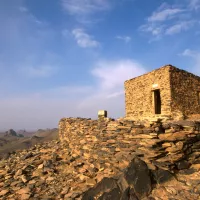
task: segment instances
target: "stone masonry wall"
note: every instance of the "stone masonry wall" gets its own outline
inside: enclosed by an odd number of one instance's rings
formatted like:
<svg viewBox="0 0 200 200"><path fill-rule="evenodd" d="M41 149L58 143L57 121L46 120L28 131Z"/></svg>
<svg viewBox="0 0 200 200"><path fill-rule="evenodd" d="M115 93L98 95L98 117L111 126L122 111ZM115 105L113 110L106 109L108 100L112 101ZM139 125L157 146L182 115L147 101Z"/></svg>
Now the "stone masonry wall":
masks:
<svg viewBox="0 0 200 200"><path fill-rule="evenodd" d="M70 154L76 161L80 160L82 162L72 162L73 167L77 169L81 166L79 175L84 187L87 184L92 188L83 192L83 199L93 199L88 196L98 196L106 191L114 197L116 193L122 197L123 191L129 186L129 182L125 184L123 180L119 179L118 181L111 179L116 176L123 173L123 171L129 169L132 161L136 158L139 158L146 163L148 169L153 172L158 173L158 170L165 170L161 173L167 173L167 178L169 173L174 173L178 170L188 169L192 166L198 165L200 161L200 144L199 123L190 121L168 122L161 124L161 122L157 122L153 124L139 124L130 120L114 120L110 119L102 120L95 120L80 118L64 118L60 120L59 127L59 136L62 143L66 143L70 152ZM143 182L140 182L139 185L130 186L130 188L134 187L134 192L138 199L142 199L146 195L150 194L151 190L151 186L145 187L145 191L143 187ZM143 176L144 172L138 167L138 172ZM112 186L110 189L110 193L107 184ZM119 187L115 184L124 185ZM99 188L97 193L93 192ZM144 185L148 183L144 181ZM137 159L133 162L138 162ZM128 176L126 180L128 181ZM72 194L76 191L74 190Z"/></svg>
<svg viewBox="0 0 200 200"><path fill-rule="evenodd" d="M172 66L166 66L161 68L133 79L129 80L125 82L125 96L126 114L126 118L134 119L134 120L151 117L155 117L154 111L153 98L153 90L158 89L160 89L161 99L161 113L163 116L167 115L171 116L171 108L170 104L171 100L170 81L170 78L169 71L171 67Z"/></svg>
<svg viewBox="0 0 200 200"><path fill-rule="evenodd" d="M151 167L153 162L154 164L172 170L176 167L177 162L188 156L187 153L187 149L191 153L191 147L195 141L197 141L200 136L198 132L199 123L190 121L182 121L170 123L169 121L162 124L158 122L146 125L129 120L116 120L108 119L103 122L102 121L80 118L64 118L60 120L59 127L59 137L62 142L67 142L74 153L83 154L90 156L101 155L106 154L107 159L116 159L116 156L124 156L126 161L132 155L140 155ZM166 160L168 164L165 163Z"/></svg>
<svg viewBox="0 0 200 200"><path fill-rule="evenodd" d="M171 68L170 71L170 79L171 91L172 98L173 100L171 104L172 110L173 115L176 115L176 113L182 113L187 116L193 114L200 114L200 106L198 96L198 92L200 92L200 77L194 75L183 70L182 70L175 68Z"/></svg>

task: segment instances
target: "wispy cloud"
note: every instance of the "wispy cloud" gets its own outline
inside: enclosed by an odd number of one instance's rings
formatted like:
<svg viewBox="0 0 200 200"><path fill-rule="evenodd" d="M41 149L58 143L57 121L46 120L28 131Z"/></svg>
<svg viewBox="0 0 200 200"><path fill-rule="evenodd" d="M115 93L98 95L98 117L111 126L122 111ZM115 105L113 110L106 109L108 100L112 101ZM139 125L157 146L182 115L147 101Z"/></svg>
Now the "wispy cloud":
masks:
<svg viewBox="0 0 200 200"><path fill-rule="evenodd" d="M194 25L195 21L191 20L192 21L183 21L177 24L173 25L172 26L167 28L165 32L167 35L171 35L179 33L182 31L186 31L187 30Z"/></svg>
<svg viewBox="0 0 200 200"><path fill-rule="evenodd" d="M199 53L197 51L189 50L191 49L186 49L179 55L185 56L189 56L194 58L198 57Z"/></svg>
<svg viewBox="0 0 200 200"><path fill-rule="evenodd" d="M163 25L158 26L158 25L150 23L146 23L148 24L145 24L139 27L139 30L143 32L150 33L151 33L153 37L159 39L161 36L164 30L165 26Z"/></svg>
<svg viewBox="0 0 200 200"><path fill-rule="evenodd" d="M88 34L82 29L74 29L72 32L73 35L78 45L83 48L96 47L100 46L100 43L97 41L93 39L93 37Z"/></svg>
<svg viewBox="0 0 200 200"><path fill-rule="evenodd" d="M200 0L188 0L189 2L189 8L193 10L197 10L200 9Z"/></svg>
<svg viewBox="0 0 200 200"><path fill-rule="evenodd" d="M116 39L122 40L126 43L129 43L131 41L131 37L129 36L116 36Z"/></svg>
<svg viewBox="0 0 200 200"><path fill-rule="evenodd" d="M98 78L100 82L99 82L102 89L108 90L115 89L119 87L123 87L124 81L133 77L138 76L144 73L145 71L144 67L140 64L135 61L131 60L120 60L116 61L99 61L96 65L96 67L92 70L92 74Z"/></svg>
<svg viewBox="0 0 200 200"><path fill-rule="evenodd" d="M165 3L163 4L155 11L153 13L147 20L150 22L164 21L170 19L174 18L176 15L184 11L183 9L178 8L174 8L170 7L172 8L168 7Z"/></svg>
<svg viewBox="0 0 200 200"><path fill-rule="evenodd" d="M107 10L109 8L109 4L110 5L108 0L62 0L62 4L64 9L70 14L75 15L82 15L89 14L93 13L97 11Z"/></svg>
<svg viewBox="0 0 200 200"><path fill-rule="evenodd" d="M29 18L29 20L39 25L45 24L46 23L40 20L34 15L30 12L28 8L24 6L19 6L19 8L18 8L21 13L25 15L25 16Z"/></svg>
<svg viewBox="0 0 200 200"><path fill-rule="evenodd" d="M60 0L61 2L62 7L64 11L65 12L70 15L74 17L79 23L86 25L90 25L98 23L100 21L102 21L103 15L106 12L110 10L113 6L113 0Z"/></svg>
<svg viewBox="0 0 200 200"><path fill-rule="evenodd" d="M172 35L180 33L183 31L186 31L195 26L194 25L198 20L191 14L192 10L188 8L190 5L170 5L166 3L162 3L160 7L153 12L151 16L146 19L146 23L139 27L139 31L151 33L152 38L149 41L161 39L164 35ZM192 5L197 5L197 4L196 0L195 1L196 3ZM187 21L184 16L186 16L187 14ZM191 0L190 4L193 2Z"/></svg>
<svg viewBox="0 0 200 200"><path fill-rule="evenodd" d="M184 10L180 8L176 8L165 3L162 3L157 10L153 12L151 16L146 19L147 22L139 28L140 31L145 32L151 33L154 38L159 39L160 39L165 32L165 30L167 26L164 21L168 21L173 19L177 17L178 15L179 14L183 12Z"/></svg>

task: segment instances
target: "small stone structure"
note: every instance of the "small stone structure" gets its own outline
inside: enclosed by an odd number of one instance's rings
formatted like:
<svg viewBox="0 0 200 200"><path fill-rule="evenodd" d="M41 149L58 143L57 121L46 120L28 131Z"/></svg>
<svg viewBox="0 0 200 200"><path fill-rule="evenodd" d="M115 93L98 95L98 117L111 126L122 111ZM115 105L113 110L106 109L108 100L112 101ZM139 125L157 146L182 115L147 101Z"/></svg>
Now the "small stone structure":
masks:
<svg viewBox="0 0 200 200"><path fill-rule="evenodd" d="M125 93L126 115L126 119L133 119L135 120L164 118L171 119L169 118L178 119L195 114L200 114L200 77L193 74L177 68L171 65L167 65L148 73L138 77L125 81Z"/></svg>

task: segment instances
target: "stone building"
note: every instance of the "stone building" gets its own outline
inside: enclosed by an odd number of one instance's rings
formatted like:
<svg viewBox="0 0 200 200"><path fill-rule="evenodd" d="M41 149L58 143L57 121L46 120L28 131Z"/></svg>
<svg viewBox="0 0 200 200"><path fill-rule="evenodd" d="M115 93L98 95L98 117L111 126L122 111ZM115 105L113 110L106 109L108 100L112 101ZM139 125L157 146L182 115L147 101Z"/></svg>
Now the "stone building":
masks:
<svg viewBox="0 0 200 200"><path fill-rule="evenodd" d="M158 119L156 118L179 119L196 114L200 114L200 77L186 71L177 68L171 65L167 65L148 73L138 77L125 81L125 96L126 114L126 118L134 119L138 120L147 119Z"/></svg>

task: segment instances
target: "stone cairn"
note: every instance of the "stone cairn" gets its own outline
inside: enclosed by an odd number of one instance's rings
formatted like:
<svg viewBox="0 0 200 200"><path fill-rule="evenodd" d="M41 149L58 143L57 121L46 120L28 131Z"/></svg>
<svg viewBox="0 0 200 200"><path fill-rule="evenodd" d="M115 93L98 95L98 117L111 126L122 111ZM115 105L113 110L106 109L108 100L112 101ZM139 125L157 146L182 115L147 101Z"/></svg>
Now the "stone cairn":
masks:
<svg viewBox="0 0 200 200"><path fill-rule="evenodd" d="M64 118L60 120L59 127L59 134L61 142L66 142L71 150L71 154L75 157L81 158L83 162L91 162L91 167L94 171L98 168L96 175L89 178L85 176L86 182L89 181L94 184L98 183L95 187L85 193L85 199L89 199L93 196L98 195L103 192L99 188L105 188L102 190L107 191L105 187L107 181L112 181L108 185L112 185L109 191L114 194L122 197L126 190L126 195L130 195L132 186L134 189L134 194L136 199L140 199L150 193L151 188L147 174L151 171L155 179L155 182L159 183L164 175L159 176L160 171L166 173L168 178L171 177L170 174L175 174L177 171L194 168L200 168L200 145L199 122L185 121L161 123L159 120L153 123L138 123L134 121L122 119L118 120L109 119L105 120L106 112L100 112L99 119L100 120L95 120L80 118ZM137 163L141 166L142 174L144 174L143 181L135 184L137 185L130 186L128 175L126 176L127 170L136 166L133 171L141 173L140 168ZM115 176L120 174L127 177L122 180L120 175L117 179ZM105 177L115 177L115 180L105 180ZM125 180L126 184L125 188L119 186ZM103 187L101 181L105 182ZM136 178L136 174L132 178ZM117 187L116 178L118 182ZM91 191L98 191L96 193ZM145 176L146 181L144 181Z"/></svg>

